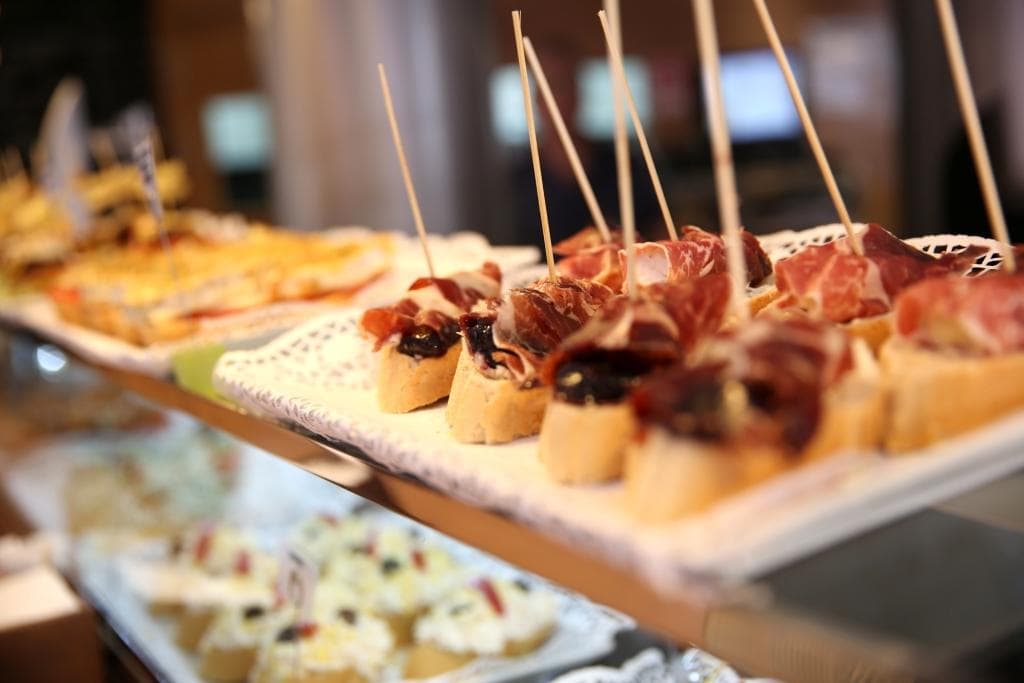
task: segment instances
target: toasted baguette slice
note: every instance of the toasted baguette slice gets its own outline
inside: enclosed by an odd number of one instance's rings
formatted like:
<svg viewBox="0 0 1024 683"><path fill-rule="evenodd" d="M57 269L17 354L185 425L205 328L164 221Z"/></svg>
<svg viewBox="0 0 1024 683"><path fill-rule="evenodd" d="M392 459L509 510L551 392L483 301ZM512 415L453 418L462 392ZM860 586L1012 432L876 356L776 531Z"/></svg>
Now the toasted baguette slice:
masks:
<svg viewBox="0 0 1024 683"><path fill-rule="evenodd" d="M408 679L418 679L429 678L461 668L475 660L479 656L471 652L462 653L449 651L427 641L413 646L408 655L404 669L404 676ZM536 650L549 639L554 630L554 626L549 626L526 638L506 642L500 656L509 657L524 656Z"/></svg>
<svg viewBox="0 0 1024 683"><path fill-rule="evenodd" d="M625 476L627 506L635 517L649 523L665 523L686 515L702 511L727 496L812 460L845 450L875 449L881 441L886 406L884 390L877 365L863 341L854 345L855 368L826 394L817 433L801 454L793 456L773 446L757 444L727 446L690 439L677 438L660 427L649 428L641 439L635 439L627 448Z"/></svg>
<svg viewBox="0 0 1024 683"><path fill-rule="evenodd" d="M212 623L216 615L215 609L207 607L187 609L182 612L178 618L175 636L175 641L178 646L189 652L195 651L204 634Z"/></svg>
<svg viewBox="0 0 1024 683"><path fill-rule="evenodd" d="M765 286L765 289L759 289L757 293L748 299L748 306L751 314L755 315L782 295L781 292L774 286Z"/></svg>
<svg viewBox="0 0 1024 683"><path fill-rule="evenodd" d="M893 318L892 313L888 312L880 315L856 319L840 326L854 339L862 339L875 354L879 353L881 347L888 339L892 332Z"/></svg>
<svg viewBox="0 0 1024 683"><path fill-rule="evenodd" d="M550 391L542 386L526 389L521 388L512 380L487 378L477 370L469 354L463 350L459 358L446 411L446 419L454 439L464 443L476 443L499 444L539 433Z"/></svg>
<svg viewBox="0 0 1024 683"><path fill-rule="evenodd" d="M423 679L430 678L462 668L476 659L476 655L472 653L459 653L445 650L428 643L421 643L414 646L409 652L404 668L404 679Z"/></svg>
<svg viewBox="0 0 1024 683"><path fill-rule="evenodd" d="M580 405L552 399L544 416L539 442L539 457L551 478L560 483L571 484L598 483L621 478L626 448L634 430L634 421L631 407L627 401L602 405Z"/></svg>
<svg viewBox="0 0 1024 683"><path fill-rule="evenodd" d="M378 403L381 410L390 413L404 413L436 402L449 394L462 344L453 344L442 357L418 359L399 352L396 344L387 344L379 351Z"/></svg>
<svg viewBox="0 0 1024 683"><path fill-rule="evenodd" d="M892 332L892 313L888 312L880 315L860 318L839 325L851 338L864 340L876 356L884 342L888 339ZM781 307L775 302L782 300L782 295L777 288L773 287L768 290L757 295L749 301L751 313L784 318L791 315L810 315L799 308Z"/></svg>
<svg viewBox="0 0 1024 683"><path fill-rule="evenodd" d="M255 665L258 654L258 647L254 646L223 647L215 646L200 650L200 659L199 672L202 678L220 683L230 683L246 681Z"/></svg>
<svg viewBox="0 0 1024 683"><path fill-rule="evenodd" d="M881 361L890 394L890 406L885 445L890 452L901 453L925 447L939 441L971 431L1024 406L1024 352L988 357L965 357L920 349L904 341L893 339L882 348Z"/></svg>

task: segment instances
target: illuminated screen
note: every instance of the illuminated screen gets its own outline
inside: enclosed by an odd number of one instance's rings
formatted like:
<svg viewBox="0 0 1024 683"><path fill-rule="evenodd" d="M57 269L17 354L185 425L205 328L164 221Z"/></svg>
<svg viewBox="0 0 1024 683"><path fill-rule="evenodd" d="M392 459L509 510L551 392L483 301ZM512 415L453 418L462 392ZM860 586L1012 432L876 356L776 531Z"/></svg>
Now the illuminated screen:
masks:
<svg viewBox="0 0 1024 683"><path fill-rule="evenodd" d="M780 69L771 50L761 50L727 53L722 54L720 64L723 94L725 102L726 114L732 140L736 143L746 143L794 138L800 134L800 122ZM790 62L799 84L802 76L802 69L796 58L790 53Z"/></svg>

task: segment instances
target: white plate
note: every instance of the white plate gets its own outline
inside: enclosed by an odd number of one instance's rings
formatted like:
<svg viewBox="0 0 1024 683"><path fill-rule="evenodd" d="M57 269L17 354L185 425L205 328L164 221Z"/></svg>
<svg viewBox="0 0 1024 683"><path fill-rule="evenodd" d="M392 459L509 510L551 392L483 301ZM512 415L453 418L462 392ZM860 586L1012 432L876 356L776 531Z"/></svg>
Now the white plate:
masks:
<svg viewBox="0 0 1024 683"><path fill-rule="evenodd" d="M418 479L457 499L502 513L638 573L665 590L754 576L855 534L1010 473L1024 464L1024 414L1015 414L968 435L939 444L919 454L890 459L878 453L836 455L732 497L704 513L658 528L636 522L626 511L621 484L572 487L552 483L536 457L536 437L496 446L459 444L448 435L443 404L400 416L382 413L376 407L372 353L356 329L357 313L346 311L312 321L260 349L226 353L214 372L219 389L249 410L310 431L340 445L350 444L366 452L376 466ZM930 252L964 248L967 243L993 244L989 239L933 236L917 242ZM772 246L774 255L800 239L788 235Z"/></svg>
<svg viewBox="0 0 1024 683"><path fill-rule="evenodd" d="M292 302L280 303L241 313L204 320L198 333L182 340L141 347L121 339L62 320L46 296L31 296L8 300L0 304L0 320L29 329L94 363L155 376L169 376L174 353L206 344L222 343L234 346L250 346L254 342L266 341L280 333L316 316L342 308L338 304L319 302ZM503 272L512 275L522 268L536 263L540 252L534 247L492 247L483 236L473 232L458 232L447 235L431 235L429 241L436 271L442 274L477 266L485 260L497 261ZM421 248L417 239L394 232L395 252L392 266L386 274L359 292L348 305L361 308L382 305L398 298L414 279L425 275ZM325 235L339 239L348 239L372 232L364 228L347 227L330 229Z"/></svg>
<svg viewBox="0 0 1024 683"><path fill-rule="evenodd" d="M75 564L84 593L115 630L161 679L183 683L200 683L197 658L180 650L174 643L174 630L171 621L153 615L129 588L130 582L124 580L126 568L140 561L129 549L116 556L104 550L102 537L95 537L79 544L75 557ZM434 683L492 683L554 671L560 671L603 657L613 650L616 632L636 626L630 618L587 601L579 596L534 578L539 588L553 593L558 603L558 623L551 637L538 649L521 657L483 657L458 670L430 679ZM469 574L486 574L511 579L521 577L522 573L422 527L417 527L436 543L441 544L462 565L470 569ZM394 683L400 679L400 653L381 675L381 683ZM380 511L368 513L382 524L405 525L410 524L390 513Z"/></svg>

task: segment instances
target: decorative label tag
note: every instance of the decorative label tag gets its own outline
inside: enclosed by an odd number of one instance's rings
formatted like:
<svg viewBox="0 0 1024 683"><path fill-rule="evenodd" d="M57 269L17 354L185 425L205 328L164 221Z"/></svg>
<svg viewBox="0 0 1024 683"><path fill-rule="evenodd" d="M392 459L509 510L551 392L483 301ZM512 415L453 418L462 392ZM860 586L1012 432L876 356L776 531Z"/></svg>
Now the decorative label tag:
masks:
<svg viewBox="0 0 1024 683"><path fill-rule="evenodd" d="M67 78L59 83L49 101L41 128L40 139L40 151L42 155L42 168L38 169L41 184L45 192L61 205L71 222L74 234L79 239L86 236L92 227L88 208L73 186L73 179L83 168L84 143L81 133L82 125L79 112L83 96L83 87L79 79Z"/></svg>
<svg viewBox="0 0 1024 683"><path fill-rule="evenodd" d="M178 276L169 238L164 225L164 215L163 208L156 182L156 172L152 142L150 135L143 135L133 148L133 159L140 173L144 192L151 213L155 220L162 247L167 255L172 279L177 283Z"/></svg>
<svg viewBox="0 0 1024 683"><path fill-rule="evenodd" d="M150 210L157 222L162 240L166 240L166 234L163 227L163 208L156 183L156 174L153 150L151 138L147 135L141 138L136 144L133 151L133 158L142 178L143 188Z"/></svg>
<svg viewBox="0 0 1024 683"><path fill-rule="evenodd" d="M319 573L316 565L303 554L293 549L287 549L283 554L277 579L276 592L279 597L296 608L298 614L297 623L302 624L310 623L312 619L314 593Z"/></svg>

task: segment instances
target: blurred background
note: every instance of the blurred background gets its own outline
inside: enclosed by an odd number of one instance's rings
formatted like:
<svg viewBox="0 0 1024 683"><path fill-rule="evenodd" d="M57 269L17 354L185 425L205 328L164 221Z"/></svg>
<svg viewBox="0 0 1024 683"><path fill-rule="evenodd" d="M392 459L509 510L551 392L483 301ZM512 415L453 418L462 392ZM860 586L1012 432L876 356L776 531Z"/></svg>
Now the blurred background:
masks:
<svg viewBox="0 0 1024 683"><path fill-rule="evenodd" d="M84 85L87 126L106 128L140 112L157 120L167 155L184 159L193 179L192 204L218 210L236 210L303 230L348 224L413 229L382 105L375 64L385 62L428 230L477 229L499 243L538 243L539 231L509 12L518 8L573 133L605 214L617 224L610 84L595 0L90 0L0 0L0 147L14 145L28 161L49 96L63 76L76 75ZM776 0L770 6L855 220L880 222L903 236L937 232L985 233L988 229L931 0ZM750 0L716 0L723 82L737 165L743 223L756 232L805 227L836 220ZM622 30L628 73L677 223L717 228L717 213L702 106L691 5L685 0L622 0ZM955 3L970 69L1011 230L1020 241L1024 209L1024 2L1015 0ZM556 137L541 116L541 150L554 236L566 236L591 222ZM643 164L635 147L633 171L639 227L650 237L660 237L658 213Z"/></svg>

